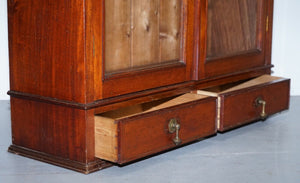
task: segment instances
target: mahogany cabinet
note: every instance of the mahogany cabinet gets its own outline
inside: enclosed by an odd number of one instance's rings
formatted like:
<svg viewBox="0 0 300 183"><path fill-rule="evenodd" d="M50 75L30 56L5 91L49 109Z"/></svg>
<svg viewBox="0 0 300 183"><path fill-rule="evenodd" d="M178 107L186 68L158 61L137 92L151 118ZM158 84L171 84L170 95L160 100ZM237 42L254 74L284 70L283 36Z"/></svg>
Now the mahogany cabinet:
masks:
<svg viewBox="0 0 300 183"><path fill-rule="evenodd" d="M78 171L88 173L114 165L125 164L214 135L219 131L223 132L257 120L265 119L270 115L288 109L290 80L270 75L271 71L271 51L273 0L82 0L63 1L43 0L8 0L9 45L10 57L10 83L12 134L12 145L8 148L10 152Z"/></svg>

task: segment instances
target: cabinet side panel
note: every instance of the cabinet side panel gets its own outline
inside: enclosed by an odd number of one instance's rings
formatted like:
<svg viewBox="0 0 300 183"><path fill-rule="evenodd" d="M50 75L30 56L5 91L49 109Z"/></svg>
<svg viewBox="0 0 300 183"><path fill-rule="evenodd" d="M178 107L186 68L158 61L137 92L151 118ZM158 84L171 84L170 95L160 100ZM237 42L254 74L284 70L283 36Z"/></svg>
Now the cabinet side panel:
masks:
<svg viewBox="0 0 300 183"><path fill-rule="evenodd" d="M94 160L94 119L89 116L91 112L55 105L14 98L12 96L11 101L12 138L12 143L18 146L27 148L55 156L84 163L86 163Z"/></svg>
<svg viewBox="0 0 300 183"><path fill-rule="evenodd" d="M85 75L84 40L84 28L83 1L78 0L66 1L40 0L41 1L31 0L14 0L8 1L9 25L9 39L10 61L11 90L54 98L84 103L85 101L85 86L84 79Z"/></svg>

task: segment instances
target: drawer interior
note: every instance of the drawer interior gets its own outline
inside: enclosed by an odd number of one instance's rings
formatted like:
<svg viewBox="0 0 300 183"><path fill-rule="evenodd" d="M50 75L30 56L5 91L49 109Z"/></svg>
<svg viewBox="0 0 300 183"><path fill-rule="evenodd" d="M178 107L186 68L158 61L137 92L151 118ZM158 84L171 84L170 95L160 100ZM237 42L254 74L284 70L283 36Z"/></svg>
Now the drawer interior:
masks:
<svg viewBox="0 0 300 183"><path fill-rule="evenodd" d="M187 93L182 95L158 100L149 102L126 107L120 108L116 110L110 111L95 115L96 118L100 117L101 118L109 118L114 120L118 120L124 118L140 114L163 109L169 107L178 105L197 100L203 99L208 97L209 96L198 94Z"/></svg>
<svg viewBox="0 0 300 183"><path fill-rule="evenodd" d="M216 97L222 94L244 89L272 82L284 78L268 75L263 75L261 76L253 79L247 80L245 80L233 83L230 83L222 85L204 89L202 90L198 90L197 93L198 94L210 96L214 96Z"/></svg>
<svg viewBox="0 0 300 183"><path fill-rule="evenodd" d="M197 94L187 93L182 95L150 102L135 105L121 108L116 110L110 111L95 115L95 153L97 157L103 159L114 162L117 162L118 156L118 138L119 134L118 129L118 122L123 120L127 118L132 118L137 117L142 114L151 112L156 111L170 107L177 106L186 103L210 97L208 96Z"/></svg>

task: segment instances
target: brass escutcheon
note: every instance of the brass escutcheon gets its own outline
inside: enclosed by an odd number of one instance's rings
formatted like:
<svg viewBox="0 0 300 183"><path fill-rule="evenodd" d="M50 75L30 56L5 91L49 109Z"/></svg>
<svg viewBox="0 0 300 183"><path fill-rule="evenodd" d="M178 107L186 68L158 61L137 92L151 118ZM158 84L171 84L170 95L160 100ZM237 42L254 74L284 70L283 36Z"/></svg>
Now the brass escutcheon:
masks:
<svg viewBox="0 0 300 183"><path fill-rule="evenodd" d="M173 133L176 132L176 136L173 140L173 142L176 144L174 145L178 145L181 144L182 140L179 137L179 135L180 125L177 119L174 118L170 120L168 125L169 133Z"/></svg>
<svg viewBox="0 0 300 183"><path fill-rule="evenodd" d="M266 104L267 104L265 100L264 100L260 97L258 97L255 101L256 108L257 107L261 105L262 107L262 111L260 115L260 116L262 120L266 120L268 116L266 112L265 113Z"/></svg>

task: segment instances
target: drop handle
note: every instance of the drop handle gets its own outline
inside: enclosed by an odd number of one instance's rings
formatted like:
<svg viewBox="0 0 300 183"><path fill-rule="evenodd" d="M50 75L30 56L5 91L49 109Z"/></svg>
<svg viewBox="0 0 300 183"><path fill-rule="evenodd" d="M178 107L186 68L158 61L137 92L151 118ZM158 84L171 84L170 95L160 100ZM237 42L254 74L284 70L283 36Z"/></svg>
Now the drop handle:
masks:
<svg viewBox="0 0 300 183"><path fill-rule="evenodd" d="M259 98L256 99L256 106L259 107L257 106L262 106L262 110L260 114L260 116L262 120L266 120L268 116L266 112L266 105L267 105L266 101L259 97Z"/></svg>
<svg viewBox="0 0 300 183"><path fill-rule="evenodd" d="M175 145L177 145L181 144L182 140L179 137L180 124L179 123L177 120L177 119L174 118L170 120L168 125L169 131L169 133L176 133L175 139L174 137L173 139L173 143L174 141Z"/></svg>

